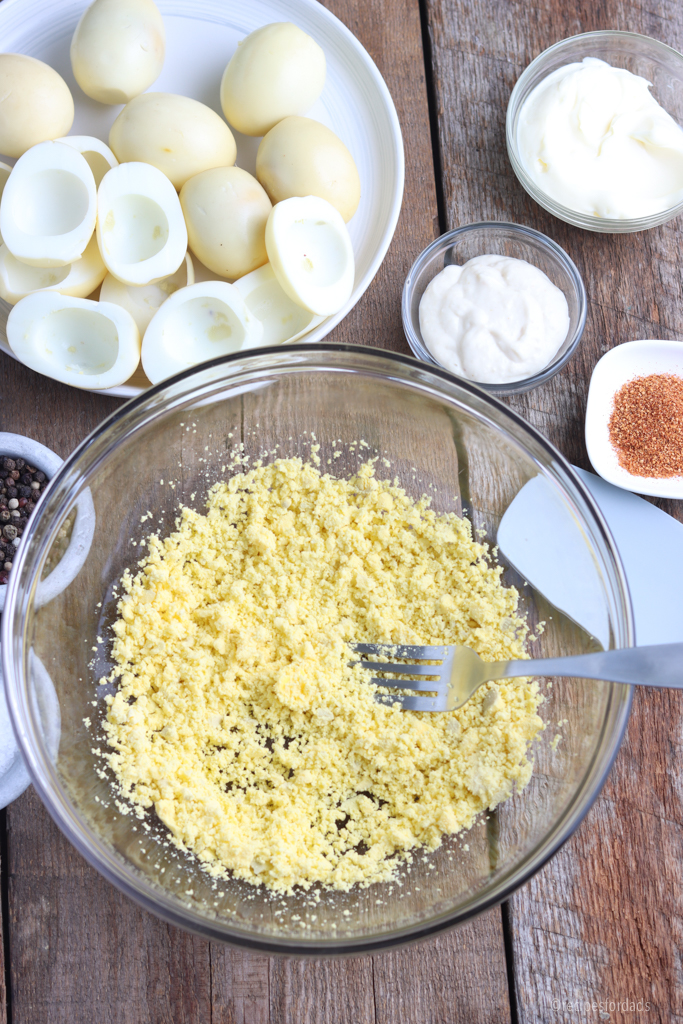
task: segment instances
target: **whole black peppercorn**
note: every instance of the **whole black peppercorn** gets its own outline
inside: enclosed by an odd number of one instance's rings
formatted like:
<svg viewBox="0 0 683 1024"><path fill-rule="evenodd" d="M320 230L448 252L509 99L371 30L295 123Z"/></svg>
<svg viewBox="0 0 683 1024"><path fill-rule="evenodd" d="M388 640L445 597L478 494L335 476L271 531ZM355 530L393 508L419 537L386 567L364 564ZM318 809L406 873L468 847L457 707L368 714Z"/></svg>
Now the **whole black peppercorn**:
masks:
<svg viewBox="0 0 683 1024"><path fill-rule="evenodd" d="M23 459L0 456L0 585L7 583L9 575L20 539L28 525L28 521L47 482L46 474Z"/></svg>

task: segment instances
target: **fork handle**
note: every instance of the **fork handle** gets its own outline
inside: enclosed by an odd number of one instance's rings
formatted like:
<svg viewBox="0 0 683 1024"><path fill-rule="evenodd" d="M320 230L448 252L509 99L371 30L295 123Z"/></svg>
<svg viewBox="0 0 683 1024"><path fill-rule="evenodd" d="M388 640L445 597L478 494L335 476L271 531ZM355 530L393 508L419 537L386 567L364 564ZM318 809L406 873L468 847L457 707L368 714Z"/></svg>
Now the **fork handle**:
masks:
<svg viewBox="0 0 683 1024"><path fill-rule="evenodd" d="M493 678L505 678L527 676L571 676L655 687L683 689L683 643L628 648L574 656L524 661L520 660L495 663L504 670Z"/></svg>

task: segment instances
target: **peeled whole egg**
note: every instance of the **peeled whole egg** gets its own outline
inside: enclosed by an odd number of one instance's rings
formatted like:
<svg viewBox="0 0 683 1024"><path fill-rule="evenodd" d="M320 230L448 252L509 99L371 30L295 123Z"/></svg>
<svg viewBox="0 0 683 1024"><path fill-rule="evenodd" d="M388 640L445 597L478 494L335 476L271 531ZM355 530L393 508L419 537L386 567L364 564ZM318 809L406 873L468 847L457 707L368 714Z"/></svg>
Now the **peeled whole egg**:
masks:
<svg viewBox="0 0 683 1024"><path fill-rule="evenodd" d="M147 89L158 77L163 67L165 52L165 32L162 17L153 0L96 0L84 12L73 35L70 52L72 69L77 82L85 94L101 103L112 104L126 103Z"/></svg>
<svg viewBox="0 0 683 1024"><path fill-rule="evenodd" d="M131 162L118 165L105 174L98 191L97 236L103 260L109 272L125 284L143 285L162 280L177 271L185 257L188 239L185 223L177 192L166 176L156 168L146 163Z"/></svg>
<svg viewBox="0 0 683 1024"><path fill-rule="evenodd" d="M340 214L329 202L314 196L287 199L273 207L266 228L266 246L272 268L283 290L296 303L321 316L329 316L339 311L349 299L353 289L355 268L353 250L348 231Z"/></svg>
<svg viewBox="0 0 683 1024"><path fill-rule="evenodd" d="M251 33L240 42L222 77L220 92L221 105L228 122L240 132L250 136L263 136L277 123L290 115L305 113L318 99L323 89L326 73L326 62L323 50L312 38L292 23L283 22L265 25Z"/></svg>
<svg viewBox="0 0 683 1024"><path fill-rule="evenodd" d="M263 346L277 345L287 342L294 342L311 330L326 318L313 314L291 299L284 291L279 283L270 262L236 281L235 286L242 295L249 310L263 325L263 335L259 344Z"/></svg>
<svg viewBox="0 0 683 1024"><path fill-rule="evenodd" d="M238 167L222 167L205 171L188 180L181 190L180 199L187 226L190 249L210 270L222 277L232 280L241 277L267 262L268 258L265 245L265 225L271 210L271 203L263 188L252 175Z"/></svg>
<svg viewBox="0 0 683 1024"><path fill-rule="evenodd" d="M143 340L142 351L142 366L149 380L156 383L200 363L244 349L259 346L263 331L261 322L250 313L241 294L235 286L226 282L203 282L180 289L168 298L149 323Z"/></svg>
<svg viewBox="0 0 683 1024"><path fill-rule="evenodd" d="M48 65L32 57L20 54L0 54L0 152L11 157L20 157L29 149L39 143L55 139L69 132L74 121L74 105L70 90L61 76Z"/></svg>
<svg viewBox="0 0 683 1024"><path fill-rule="evenodd" d="M78 297L87 297L101 284L106 274L106 270L100 254L95 232L80 259L66 266L46 268L30 266L15 259L5 244L0 244L0 297L11 304L15 304L27 295L44 290L56 291L62 294Z"/></svg>
<svg viewBox="0 0 683 1024"><path fill-rule="evenodd" d="M326 126L309 118L291 116L281 121L265 135L259 146L256 162L256 177L263 186L273 204L289 198L313 195L325 199L338 209L345 221L349 221L357 209L361 195L359 174L352 156L340 139Z"/></svg>
<svg viewBox="0 0 683 1024"><path fill-rule="evenodd" d="M89 136L66 136L56 140L72 147L84 157L94 176L97 189L105 173L119 164L114 154L108 146L98 138Z"/></svg>
<svg viewBox="0 0 683 1024"><path fill-rule="evenodd" d="M157 282L141 286L133 286L124 284L108 273L104 279L100 292L100 300L114 303L123 307L133 316L142 338L150 321L162 304L177 290L194 283L194 267L189 251L183 263L175 273Z"/></svg>
<svg viewBox="0 0 683 1024"><path fill-rule="evenodd" d="M4 243L16 259L35 267L63 267L80 258L93 234L97 210L97 195L93 174L84 157L73 148L60 142L53 141L37 144L19 158L6 183L0 203L0 230Z"/></svg>
<svg viewBox="0 0 683 1024"><path fill-rule="evenodd" d="M179 190L188 179L206 169L233 165L236 157L236 144L230 128L220 116L204 104L188 97L164 93L146 93L137 97L126 105L114 122L109 137L111 147L120 162L139 161L151 164L161 170Z"/></svg>
<svg viewBox="0 0 683 1024"><path fill-rule="evenodd" d="M7 340L17 358L33 370L75 387L100 390L124 384L138 366L140 354L140 336L134 320L127 311L113 304L66 296L50 291L40 291L21 299L10 312L7 323Z"/></svg>

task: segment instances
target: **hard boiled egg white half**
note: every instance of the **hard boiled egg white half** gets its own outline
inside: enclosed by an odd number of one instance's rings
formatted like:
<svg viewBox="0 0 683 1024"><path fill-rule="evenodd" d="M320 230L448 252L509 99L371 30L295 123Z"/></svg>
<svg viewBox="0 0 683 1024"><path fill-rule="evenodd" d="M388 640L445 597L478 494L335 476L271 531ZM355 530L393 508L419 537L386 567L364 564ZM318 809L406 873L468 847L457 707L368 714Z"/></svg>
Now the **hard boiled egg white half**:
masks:
<svg viewBox="0 0 683 1024"><path fill-rule="evenodd" d="M315 196L291 198L275 204L268 218L265 236L267 253L274 272L283 290L296 303L319 316L329 316L339 311L349 299L354 285L355 266L352 245L344 220L338 210L325 200Z"/></svg>
<svg viewBox="0 0 683 1024"><path fill-rule="evenodd" d="M114 304L66 296L54 292L42 291L21 299L10 312L6 328L9 345L18 359L33 370L75 387L98 390L121 385L132 375L138 365L140 354L140 336L134 320L126 310Z"/></svg>
<svg viewBox="0 0 683 1024"><path fill-rule="evenodd" d="M148 285L134 286L124 284L108 273L104 279L100 292L100 300L115 303L125 308L133 316L142 338L149 323L162 304L178 289L194 283L194 267L192 259L188 251L183 263L175 273L157 282Z"/></svg>
<svg viewBox="0 0 683 1024"><path fill-rule="evenodd" d="M125 284L142 285L161 280L176 272L184 260L188 242L187 231L177 192L167 177L157 168L143 162L128 162L113 168L103 178L98 191L97 236L103 260L110 273Z"/></svg>
<svg viewBox="0 0 683 1024"><path fill-rule="evenodd" d="M14 304L31 293L44 290L50 290L77 297L87 297L101 284L106 274L106 269L100 255L95 232L80 259L64 267L43 268L30 266L15 259L5 244L0 245L0 296L10 304Z"/></svg>
<svg viewBox="0 0 683 1024"><path fill-rule="evenodd" d="M241 294L235 286L226 282L208 281L180 289L168 298L152 319L145 333L142 348L142 364L147 377L154 383L206 361L261 344L263 329L261 322L250 312Z"/></svg>
<svg viewBox="0 0 683 1024"><path fill-rule="evenodd" d="M268 346L296 341L326 318L314 314L292 300L281 287L270 264L266 264L236 281L235 286L242 295L249 310L263 325L263 335L259 345Z"/></svg>
<svg viewBox="0 0 683 1024"><path fill-rule="evenodd" d="M56 140L71 147L82 154L91 169L98 189L105 172L118 165L118 160L110 148L98 138L90 136L65 136Z"/></svg>
<svg viewBox="0 0 683 1024"><path fill-rule="evenodd" d="M84 157L69 145L54 141L37 144L19 158L6 183L0 204L0 234L13 256L20 261L36 267L63 267L80 258L93 234L97 211L97 195L93 174Z"/></svg>

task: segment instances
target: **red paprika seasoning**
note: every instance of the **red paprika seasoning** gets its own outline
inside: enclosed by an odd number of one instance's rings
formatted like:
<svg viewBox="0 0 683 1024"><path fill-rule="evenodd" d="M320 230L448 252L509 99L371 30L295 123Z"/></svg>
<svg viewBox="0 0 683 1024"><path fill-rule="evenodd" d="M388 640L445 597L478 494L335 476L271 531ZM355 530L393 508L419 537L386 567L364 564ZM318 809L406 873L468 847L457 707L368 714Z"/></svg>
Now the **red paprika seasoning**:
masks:
<svg viewBox="0 0 683 1024"><path fill-rule="evenodd" d="M609 436L621 466L633 475L658 478L665 478L683 475L683 378L670 374L654 374L629 380L615 395L613 408L609 422Z"/></svg>

